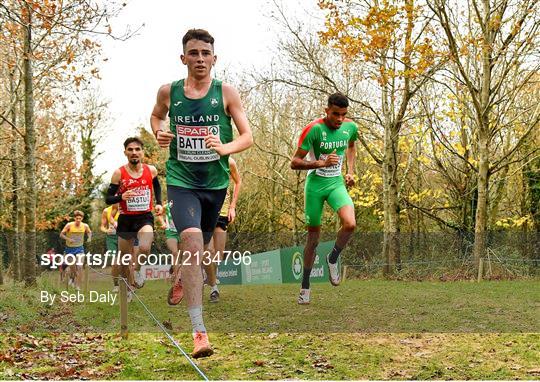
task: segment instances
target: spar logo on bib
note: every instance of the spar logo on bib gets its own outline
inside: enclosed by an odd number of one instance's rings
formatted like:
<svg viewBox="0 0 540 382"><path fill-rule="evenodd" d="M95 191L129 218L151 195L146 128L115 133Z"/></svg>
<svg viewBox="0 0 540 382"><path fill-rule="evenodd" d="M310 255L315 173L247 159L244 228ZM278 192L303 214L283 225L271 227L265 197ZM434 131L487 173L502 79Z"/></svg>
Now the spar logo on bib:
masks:
<svg viewBox="0 0 540 382"><path fill-rule="evenodd" d="M207 148L203 138L211 134L219 136L220 130L220 125L200 126L194 126L176 125L177 139L177 158L179 161L190 162L207 162L219 160L220 156L214 150Z"/></svg>
<svg viewBox="0 0 540 382"><path fill-rule="evenodd" d="M209 129L210 134L215 135L219 135L219 126L213 125L215 126L210 126L208 127Z"/></svg>

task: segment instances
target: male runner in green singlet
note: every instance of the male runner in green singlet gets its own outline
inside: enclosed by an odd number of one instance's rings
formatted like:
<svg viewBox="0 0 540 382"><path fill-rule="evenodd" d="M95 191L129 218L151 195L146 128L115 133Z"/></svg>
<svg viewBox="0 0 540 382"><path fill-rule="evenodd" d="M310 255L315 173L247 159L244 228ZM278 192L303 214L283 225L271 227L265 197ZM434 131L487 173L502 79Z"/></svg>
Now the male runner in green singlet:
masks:
<svg viewBox="0 0 540 382"><path fill-rule="evenodd" d="M201 268L203 251L207 249L215 227L218 215L224 200L229 182L228 155L247 150L253 143L252 134L237 89L211 77L211 70L217 59L214 53L214 39L207 31L200 29L191 29L182 37L183 53L180 57L183 64L187 66L187 78L161 86L151 116L151 127L161 148L169 148L170 154L166 167L168 200L173 202L171 210L173 220L180 237L180 248L182 255L182 281L194 336L193 358L208 356L213 353L202 317L202 275ZM233 140L232 120L240 134ZM170 122L168 127L165 123L168 115Z"/></svg>
<svg viewBox="0 0 540 382"><path fill-rule="evenodd" d="M353 202L348 193L346 187L354 185L354 176L355 142L358 137L358 130L356 124L350 120L345 118L348 106L348 99L340 93L335 93L329 96L326 111L326 117L313 121L304 128L298 142L298 147L291 162L291 168L297 170L309 170L305 185L305 216L308 233L307 242L304 249L304 267L301 291L298 300L298 304L310 304L310 285L309 278L315 258L315 250L319 242L322 212L325 200L337 213L341 224L333 250L327 255L326 259L329 269L329 278L332 285L337 286L341 280L337 261L339 255L349 240L356 226ZM347 169L344 180L342 173L343 159L346 159ZM303 159L309 154L309 160Z"/></svg>

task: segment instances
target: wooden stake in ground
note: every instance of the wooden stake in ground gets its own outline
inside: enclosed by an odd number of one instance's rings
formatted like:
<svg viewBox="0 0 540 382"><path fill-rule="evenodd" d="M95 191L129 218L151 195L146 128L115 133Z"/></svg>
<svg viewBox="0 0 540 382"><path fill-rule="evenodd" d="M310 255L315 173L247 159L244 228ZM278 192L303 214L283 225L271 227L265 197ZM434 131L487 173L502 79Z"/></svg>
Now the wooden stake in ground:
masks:
<svg viewBox="0 0 540 382"><path fill-rule="evenodd" d="M84 269L83 289L84 294L89 292L89 266L87 263Z"/></svg>
<svg viewBox="0 0 540 382"><path fill-rule="evenodd" d="M120 280L120 319L121 326L120 331L121 336L124 340L128 338L128 310L127 291L127 287L126 283L122 280Z"/></svg>
<svg viewBox="0 0 540 382"><path fill-rule="evenodd" d="M482 258L479 259L478 274L477 280L478 282L482 281L483 271L483 267L484 259Z"/></svg>
<svg viewBox="0 0 540 382"><path fill-rule="evenodd" d="M0 254L0 285L2 285L4 284L3 275L3 255L1 251Z"/></svg>

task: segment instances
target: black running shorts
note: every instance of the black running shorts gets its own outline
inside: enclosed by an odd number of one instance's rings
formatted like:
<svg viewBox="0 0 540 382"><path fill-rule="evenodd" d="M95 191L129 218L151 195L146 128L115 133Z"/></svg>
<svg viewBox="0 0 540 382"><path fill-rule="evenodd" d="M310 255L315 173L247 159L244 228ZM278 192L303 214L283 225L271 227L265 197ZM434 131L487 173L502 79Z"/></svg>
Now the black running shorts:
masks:
<svg viewBox="0 0 540 382"><path fill-rule="evenodd" d="M203 233L204 243L208 244L211 240L218 216L226 196L227 188L216 190L209 190L191 189L169 185L167 187L168 201L172 201L171 212L175 227L179 233L189 228L199 228Z"/></svg>
<svg viewBox="0 0 540 382"><path fill-rule="evenodd" d="M227 231L227 229L229 222L228 216L224 216L220 215L217 220L216 227L218 227L222 229L223 231Z"/></svg>
<svg viewBox="0 0 540 382"><path fill-rule="evenodd" d="M117 224L117 235L123 239L128 240L137 238L138 231L145 225L150 225L154 228L154 218L152 212L145 212L147 213L132 215L124 214L120 214Z"/></svg>

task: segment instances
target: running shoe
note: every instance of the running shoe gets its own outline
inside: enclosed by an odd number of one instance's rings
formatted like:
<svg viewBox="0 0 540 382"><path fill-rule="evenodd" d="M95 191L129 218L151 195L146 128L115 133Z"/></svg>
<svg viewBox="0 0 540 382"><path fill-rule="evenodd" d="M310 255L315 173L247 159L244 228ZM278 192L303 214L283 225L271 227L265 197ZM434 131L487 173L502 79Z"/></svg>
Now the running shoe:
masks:
<svg viewBox="0 0 540 382"><path fill-rule="evenodd" d="M184 295L183 290L182 282L180 278L170 289L168 294L167 301L169 306L174 306L179 304L182 300Z"/></svg>
<svg viewBox="0 0 540 382"><path fill-rule="evenodd" d="M310 303L310 289L301 289L300 292L298 299L298 304L303 305L311 304Z"/></svg>
<svg viewBox="0 0 540 382"><path fill-rule="evenodd" d="M137 271L136 269L134 272L134 277L135 287L139 289L143 287L145 282L145 275L143 271L141 270Z"/></svg>
<svg viewBox="0 0 540 382"><path fill-rule="evenodd" d="M119 286L117 285L115 285L112 290L112 293L118 293L119 291Z"/></svg>
<svg viewBox="0 0 540 382"><path fill-rule="evenodd" d="M193 334L194 340L194 349L192 353L192 357L196 359L197 358L205 357L213 355L213 350L209 342L207 333L203 332L196 332Z"/></svg>
<svg viewBox="0 0 540 382"><path fill-rule="evenodd" d="M210 293L210 300L208 300L212 303L216 303L219 302L220 294L219 295L219 290L215 289Z"/></svg>
<svg viewBox="0 0 540 382"><path fill-rule="evenodd" d="M329 261L329 255L327 255L326 260L328 265L329 271L329 279L330 283L334 286L338 286L341 282L339 269L338 262L334 263L336 264L331 264Z"/></svg>

